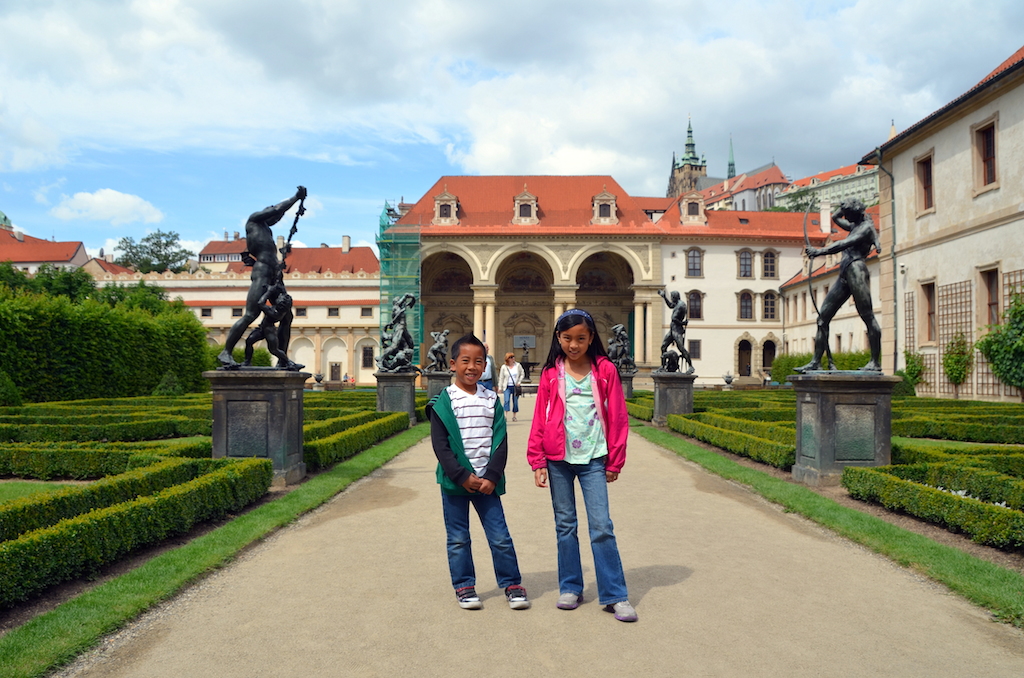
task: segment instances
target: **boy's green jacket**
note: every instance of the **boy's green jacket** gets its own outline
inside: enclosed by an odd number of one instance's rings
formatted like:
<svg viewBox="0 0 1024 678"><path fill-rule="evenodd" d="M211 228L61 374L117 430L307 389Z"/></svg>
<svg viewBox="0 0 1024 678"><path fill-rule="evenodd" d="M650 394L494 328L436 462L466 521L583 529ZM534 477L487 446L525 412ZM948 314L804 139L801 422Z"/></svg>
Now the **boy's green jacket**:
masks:
<svg viewBox="0 0 1024 678"><path fill-rule="evenodd" d="M434 425L431 419L432 412L444 427L447 437L447 446L460 466L472 474L473 468L466 455L458 422L452 410L450 398L446 388L428 402L425 409L428 419ZM489 468L484 477L495 481L495 494L500 495L505 493L504 458L496 453L501 447L507 457L506 433L506 421L500 399L496 399L492 428L491 455L492 461L500 461L500 469L492 469L489 462ZM444 493L450 495L473 495L445 473L440 461L436 470L436 478ZM439 456L447 451L437 449L437 439L432 435L435 445L435 454ZM492 476L491 470L501 474L496 480Z"/></svg>

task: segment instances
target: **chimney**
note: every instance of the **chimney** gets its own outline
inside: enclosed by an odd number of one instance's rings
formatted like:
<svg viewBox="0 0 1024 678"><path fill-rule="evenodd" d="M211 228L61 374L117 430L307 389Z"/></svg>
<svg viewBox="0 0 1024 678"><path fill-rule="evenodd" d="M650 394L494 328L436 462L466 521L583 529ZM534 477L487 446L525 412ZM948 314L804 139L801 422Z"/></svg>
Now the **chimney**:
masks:
<svg viewBox="0 0 1024 678"><path fill-rule="evenodd" d="M114 255L112 254L107 254L102 258L108 263L114 263Z"/></svg>
<svg viewBox="0 0 1024 678"><path fill-rule="evenodd" d="M228 241L228 231L225 230L224 233L224 241Z"/></svg>
<svg viewBox="0 0 1024 678"><path fill-rule="evenodd" d="M351 248L351 237L345 234L342 238L342 253L348 253Z"/></svg>
<svg viewBox="0 0 1024 678"><path fill-rule="evenodd" d="M820 224L819 224L821 232L826 234L830 234L832 230L832 223L831 219L832 213L832 206L830 201L822 201L820 208Z"/></svg>
<svg viewBox="0 0 1024 678"><path fill-rule="evenodd" d="M233 235L234 235L234 240L238 240L240 235L240 233L236 231Z"/></svg>
<svg viewBox="0 0 1024 678"><path fill-rule="evenodd" d="M278 250L282 249L284 247L285 243L285 239L283 235L278 235L276 239L277 246Z"/></svg>

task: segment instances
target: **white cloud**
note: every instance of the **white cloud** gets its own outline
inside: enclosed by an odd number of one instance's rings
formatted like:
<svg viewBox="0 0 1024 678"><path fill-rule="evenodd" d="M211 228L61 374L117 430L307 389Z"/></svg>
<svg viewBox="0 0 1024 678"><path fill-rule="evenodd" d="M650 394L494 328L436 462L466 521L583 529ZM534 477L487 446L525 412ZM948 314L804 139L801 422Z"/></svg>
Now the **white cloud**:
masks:
<svg viewBox="0 0 1024 678"><path fill-rule="evenodd" d="M32 191L33 197L36 203L44 205L50 204L49 197L49 192L62 186L66 183L66 179L63 177L49 184L43 185L38 187Z"/></svg>
<svg viewBox="0 0 1024 678"><path fill-rule="evenodd" d="M64 196L59 204L50 210L51 215L62 220L76 220L107 221L114 225L118 225L140 221L146 223L159 223L164 217L163 213L147 201L138 196L124 193L111 189L100 189L93 193L79 192L70 197Z"/></svg>

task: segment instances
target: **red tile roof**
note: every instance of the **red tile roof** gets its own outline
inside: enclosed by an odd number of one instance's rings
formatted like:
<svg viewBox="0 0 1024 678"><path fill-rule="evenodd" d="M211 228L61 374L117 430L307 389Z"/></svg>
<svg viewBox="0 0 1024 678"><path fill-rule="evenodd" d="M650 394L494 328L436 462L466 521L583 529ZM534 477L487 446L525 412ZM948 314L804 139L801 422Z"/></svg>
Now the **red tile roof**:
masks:
<svg viewBox="0 0 1024 678"><path fill-rule="evenodd" d="M124 273L127 274L131 274L135 272L134 270L103 259L93 258L89 262L95 262L95 265L99 266L104 272L116 275Z"/></svg>
<svg viewBox="0 0 1024 678"><path fill-rule="evenodd" d="M847 176L855 174L859 165L855 163L851 165L805 177L792 182L791 188L799 188L811 185L812 180L817 179L819 183L823 183L833 178L841 176Z"/></svg>
<svg viewBox="0 0 1024 678"><path fill-rule="evenodd" d="M286 260L286 273L298 272L303 273L317 272L324 273L330 271L334 273L356 273L361 270L370 274L378 272L380 268L379 261L370 247L351 247L346 254L341 247L293 248ZM252 270L241 262L229 262L226 272L244 273Z"/></svg>
<svg viewBox="0 0 1024 678"><path fill-rule="evenodd" d="M709 187L701 191L708 206L744 190L753 190L767 185L784 184L790 183L777 165L773 164L764 170L752 175L742 174Z"/></svg>
<svg viewBox="0 0 1024 678"><path fill-rule="evenodd" d="M10 261L14 263L39 263L44 262L59 263L70 262L84 246L81 241L53 242L22 234L23 241L16 238L14 232L4 229L0 229L0 261Z"/></svg>
<svg viewBox="0 0 1024 678"><path fill-rule="evenodd" d="M237 254L246 250L247 239L243 237L238 239L225 241L226 240L213 240L206 244L199 254L201 255L222 254Z"/></svg>
<svg viewBox="0 0 1024 678"><path fill-rule="evenodd" d="M982 85L1004 71L1008 69L1024 59L1024 46L1023 46L1003 62L978 83L977 87Z"/></svg>

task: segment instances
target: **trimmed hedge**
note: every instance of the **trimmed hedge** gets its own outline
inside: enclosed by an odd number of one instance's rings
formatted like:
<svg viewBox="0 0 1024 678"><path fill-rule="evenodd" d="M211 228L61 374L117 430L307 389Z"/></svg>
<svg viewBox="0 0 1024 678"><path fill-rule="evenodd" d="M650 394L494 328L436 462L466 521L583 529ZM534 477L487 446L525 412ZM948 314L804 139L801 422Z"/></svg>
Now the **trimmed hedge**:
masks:
<svg viewBox="0 0 1024 678"><path fill-rule="evenodd" d="M409 428L409 415L405 411L388 414L374 421L351 428L317 440L306 442L304 446L304 461L310 471L320 470L349 457L392 435Z"/></svg>
<svg viewBox="0 0 1024 678"><path fill-rule="evenodd" d="M212 420L201 420L178 416L159 416L145 420L92 424L63 423L57 424L0 424L0 440L14 442L59 441L95 441L99 440L122 441L136 441L199 435L212 435Z"/></svg>
<svg viewBox="0 0 1024 678"><path fill-rule="evenodd" d="M786 470L790 469L795 462L795 445L787 445L744 433L716 427L679 415L669 414L666 419L668 427L675 431L737 454Z"/></svg>
<svg viewBox="0 0 1024 678"><path fill-rule="evenodd" d="M1024 444L1024 426L1012 425L996 425L963 421L951 421L915 416L915 417L892 419L892 435L916 438L933 438L962 441L997 443Z"/></svg>
<svg viewBox="0 0 1024 678"><path fill-rule="evenodd" d="M682 415L689 419L695 420L714 427L736 431L787 445L796 446L796 434L795 423L781 424L766 423L735 418L714 413L701 413L690 415Z"/></svg>
<svg viewBox="0 0 1024 678"><path fill-rule="evenodd" d="M188 531L197 523L218 518L247 506L265 494L273 477L272 463L264 458L214 464L217 470L180 485L173 486L158 493L93 511L23 535L17 539L0 543L0 608L25 600L54 585L89 574L139 548Z"/></svg>
<svg viewBox="0 0 1024 678"><path fill-rule="evenodd" d="M1024 546L1024 512L956 495L894 475L894 471L903 467L888 466L875 468L847 467L843 472L842 483L854 498L879 503L891 510L902 511L922 519L966 534L975 542L1000 548L1016 548Z"/></svg>
<svg viewBox="0 0 1024 678"><path fill-rule="evenodd" d="M74 517L91 511L152 494L171 486L188 482L207 470L198 460L184 459L170 459L151 466L104 478L84 486L71 487L39 495L31 496L0 504L0 542L15 538L23 533L49 526L65 519Z"/></svg>
<svg viewBox="0 0 1024 678"><path fill-rule="evenodd" d="M303 428L303 442L309 442L330 436L341 431L382 418L388 414L371 411L361 411L356 413L306 424Z"/></svg>
<svg viewBox="0 0 1024 678"><path fill-rule="evenodd" d="M647 406L648 400L638 401L635 399L626 401L627 413L632 417L646 421L651 421L653 418L653 404Z"/></svg>

